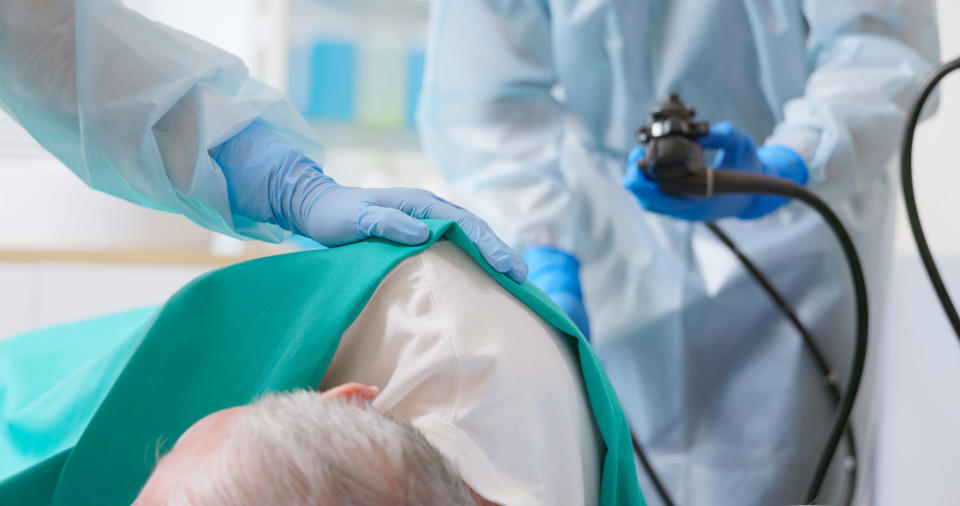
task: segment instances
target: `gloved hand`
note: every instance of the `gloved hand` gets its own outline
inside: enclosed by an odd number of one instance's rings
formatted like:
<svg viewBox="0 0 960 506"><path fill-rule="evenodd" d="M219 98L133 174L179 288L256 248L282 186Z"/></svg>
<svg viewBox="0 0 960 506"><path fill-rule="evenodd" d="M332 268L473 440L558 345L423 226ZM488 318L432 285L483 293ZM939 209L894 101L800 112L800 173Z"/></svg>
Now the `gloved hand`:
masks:
<svg viewBox="0 0 960 506"><path fill-rule="evenodd" d="M577 326L589 341L590 337L589 322L583 301L579 275L579 262L571 255L563 251L551 247L541 246L528 248L524 253L524 257L530 269L529 276L530 281L547 294L570 318Z"/></svg>
<svg viewBox="0 0 960 506"><path fill-rule="evenodd" d="M653 212L691 221L713 221L721 218L736 217L743 219L754 219L767 215L786 203L789 199L785 197L766 195L736 194L719 195L708 198L691 196L674 196L663 193L657 184L636 166L645 156L643 145L638 145L630 152L623 186L634 194L643 208ZM726 121L711 125L709 134L699 137L696 141L703 147L719 150L712 164L713 169L737 170L787 178L801 185L807 184L808 170L802 158L791 149L783 146L763 146L757 149L748 136Z"/></svg>
<svg viewBox="0 0 960 506"><path fill-rule="evenodd" d="M519 283L526 279L527 269L523 259L500 240L486 223L471 213L425 190L403 188L383 189L367 189L342 186L323 173L320 167L297 148L264 126L255 123L215 149L212 155L223 171L227 183L232 213L252 220L276 224L289 231L306 236L326 246L334 246L354 242L369 237L378 237L409 245L424 243L429 237L428 227L416 218L455 221L475 244L486 261L495 269Z"/></svg>

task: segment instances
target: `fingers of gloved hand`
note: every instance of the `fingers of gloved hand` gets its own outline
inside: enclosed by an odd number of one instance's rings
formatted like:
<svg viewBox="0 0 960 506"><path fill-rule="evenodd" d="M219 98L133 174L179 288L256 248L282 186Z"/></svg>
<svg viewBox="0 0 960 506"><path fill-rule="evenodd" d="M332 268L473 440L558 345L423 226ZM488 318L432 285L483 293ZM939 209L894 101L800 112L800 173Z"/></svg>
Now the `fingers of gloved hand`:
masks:
<svg viewBox="0 0 960 506"><path fill-rule="evenodd" d="M465 211L457 209L442 203L438 203L427 212L427 218L455 221L477 247L486 262L499 272L509 274L515 263L512 257L517 255L508 246L499 239L488 225L477 217ZM520 260L524 267L523 272L514 274L522 281L526 278L525 263Z"/></svg>
<svg viewBox="0 0 960 506"><path fill-rule="evenodd" d="M638 147L631 151L630 158L628 162L622 184L625 188L636 194L639 191L657 189L656 183L649 178L646 173L639 169L636 162L643 158L642 148L639 148L639 158L635 159L635 155L638 151Z"/></svg>
<svg viewBox="0 0 960 506"><path fill-rule="evenodd" d="M468 237L477 247L486 262L497 271L505 274L516 282L521 283L527 278L527 267L522 258L501 240L496 235L487 223L463 208L438 197L429 192L417 190L420 194L421 203L413 204L410 213L420 218L429 219L447 220L456 222Z"/></svg>
<svg viewBox="0 0 960 506"><path fill-rule="evenodd" d="M788 147L780 145L768 145L757 148L757 157L763 165L765 173L773 176L787 178L800 185L806 185L809 179L809 172L805 161L797 152Z"/></svg>
<svg viewBox="0 0 960 506"><path fill-rule="evenodd" d="M368 197L369 202L379 206L397 209L416 218L426 218L431 208L439 203L451 206L447 201L426 190L411 188L387 188L383 189L370 189Z"/></svg>
<svg viewBox="0 0 960 506"><path fill-rule="evenodd" d="M638 144L632 148L628 155L628 170L632 168L636 169L639 162L645 159L645 149L642 144Z"/></svg>
<svg viewBox="0 0 960 506"><path fill-rule="evenodd" d="M710 126L710 133L697 138L697 142L704 148L718 150L712 167L743 170L745 164L755 158L755 150L754 143L747 134L738 129L728 122L719 122Z"/></svg>
<svg viewBox="0 0 960 506"><path fill-rule="evenodd" d="M510 248L511 253L510 260L510 267L508 271L504 273L504 274L517 283L523 283L526 281L528 273L528 266L521 256L517 254Z"/></svg>
<svg viewBox="0 0 960 506"><path fill-rule="evenodd" d="M522 258L496 236L492 229L481 219L461 207L424 190L403 188L399 189L378 190L371 201L381 206L395 208L417 218L455 221L476 246L487 263L497 271L503 273L516 282L521 283L526 280L527 267Z"/></svg>
<svg viewBox="0 0 960 506"><path fill-rule="evenodd" d="M372 205L368 205L361 209L357 222L358 231L362 238L369 237L379 237L403 244L412 245L423 244L429 237L429 229L425 223L408 215L400 210Z"/></svg>
<svg viewBox="0 0 960 506"><path fill-rule="evenodd" d="M479 218L465 211L458 211L463 214L458 217L444 217L430 216L439 219L452 220L456 222L476 246L487 263L497 271L506 275L519 284L526 280L528 271L526 263L521 256L499 239L489 226Z"/></svg>
<svg viewBox="0 0 960 506"><path fill-rule="evenodd" d="M753 148L753 141L743 132L737 128L730 122L722 121L710 125L710 132L697 138L697 141L702 147L710 149L722 149L735 151L746 147Z"/></svg>

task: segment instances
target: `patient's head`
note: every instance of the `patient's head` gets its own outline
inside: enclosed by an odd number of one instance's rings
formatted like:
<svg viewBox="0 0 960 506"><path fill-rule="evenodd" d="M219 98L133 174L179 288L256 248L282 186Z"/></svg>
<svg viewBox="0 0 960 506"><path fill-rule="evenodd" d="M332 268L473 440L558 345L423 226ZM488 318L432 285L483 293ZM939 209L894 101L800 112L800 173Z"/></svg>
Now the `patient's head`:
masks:
<svg viewBox="0 0 960 506"><path fill-rule="evenodd" d="M471 493L448 462L406 420L374 410L367 402L377 394L376 388L349 383L323 393L306 391L269 395L252 404L215 412L197 422L181 436L171 451L161 459L137 500L137 505L289 505L474 504Z"/></svg>

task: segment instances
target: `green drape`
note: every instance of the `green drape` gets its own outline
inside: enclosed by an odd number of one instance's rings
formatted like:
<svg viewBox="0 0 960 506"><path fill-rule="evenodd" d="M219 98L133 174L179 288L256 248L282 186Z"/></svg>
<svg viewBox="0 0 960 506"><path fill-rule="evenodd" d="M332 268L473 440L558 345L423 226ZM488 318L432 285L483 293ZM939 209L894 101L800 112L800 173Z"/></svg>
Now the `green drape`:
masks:
<svg viewBox="0 0 960 506"><path fill-rule="evenodd" d="M24 438L47 439L46 447L25 449L12 434L9 445L0 446L0 460L33 456L35 464L0 482L0 504L47 505L115 505L131 503L151 471L158 447L171 444L193 422L215 410L246 403L266 392L318 386L344 332L357 317L385 275L400 262L445 237L460 246L500 284L563 333L577 353L591 407L605 445L600 505L644 504L637 482L627 423L612 388L597 359L575 327L547 297L530 283L519 285L489 267L460 229L450 222L427 221L432 233L428 242L413 248L375 239L332 249L269 257L234 265L199 277L178 292L154 314L150 309L128 314L127 319L113 322L124 339L102 337L107 353L78 353L79 364L60 363L43 371L25 369L16 374L0 371L2 405L8 406L7 393L22 384L33 384L33 388L19 388L22 396L34 391L38 398L13 404L34 410L0 411L2 425L10 435L14 423ZM0 364L61 344L82 342L62 327L56 336L35 340L33 333L0 344ZM66 395L48 395L64 383L56 371L67 372L85 396L78 408Z"/></svg>

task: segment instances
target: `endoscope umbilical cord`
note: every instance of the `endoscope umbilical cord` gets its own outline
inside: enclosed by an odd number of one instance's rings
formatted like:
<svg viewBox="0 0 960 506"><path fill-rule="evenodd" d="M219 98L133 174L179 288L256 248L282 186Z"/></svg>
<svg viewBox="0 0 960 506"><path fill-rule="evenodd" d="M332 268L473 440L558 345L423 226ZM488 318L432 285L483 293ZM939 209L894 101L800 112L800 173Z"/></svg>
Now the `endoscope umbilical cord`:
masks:
<svg viewBox="0 0 960 506"><path fill-rule="evenodd" d="M960 57L944 64L933 71L921 87L921 91L914 100L903 135L901 154L901 181L906 210L911 229L922 261L938 298L957 338L960 339L960 318L935 263L920 222L914 191L912 177L912 156L914 135L925 103L940 81L950 73L960 68Z"/></svg>
<svg viewBox="0 0 960 506"><path fill-rule="evenodd" d="M789 304L757 266L743 253L731 238L714 222L705 224L733 253L772 299L800 334L806 347L810 350L814 358L834 401L838 406L842 397L836 373L829 365L825 355L810 332L802 323ZM852 463L848 469L847 487L845 491L843 505L848 506L852 504L856 489L858 470L856 441L852 426L848 423L845 429L848 456Z"/></svg>
<svg viewBox="0 0 960 506"><path fill-rule="evenodd" d="M819 213L837 238L847 261L853 283L856 307L856 335L852 365L846 388L842 393L837 411L827 440L805 494L805 503L812 503L816 500L842 436L846 432L849 419L862 378L866 355L869 318L866 285L861 263L852 240L837 216L824 201L804 188L788 180L756 174L718 169L711 174L695 173L677 179L660 181L660 187L666 192L691 195L703 195L708 185L708 179L712 179L712 194L744 193L780 195L802 201Z"/></svg>
<svg viewBox="0 0 960 506"><path fill-rule="evenodd" d="M824 354L809 330L805 327L789 304L760 269L755 265L718 224L709 221L706 226L736 257L784 314L801 336L805 345L810 351L822 375L835 403L839 403L841 395L836 374L829 365ZM845 506L851 505L855 494L858 474L856 438L852 426L848 424L844 432L848 456L852 464L848 468L843 504ZM664 506L674 506L675 502L647 457L645 451L631 429L632 444L641 464L660 498Z"/></svg>

